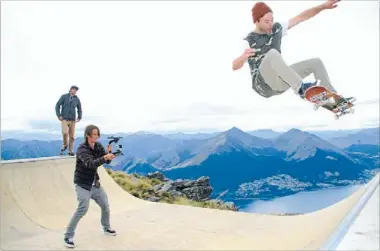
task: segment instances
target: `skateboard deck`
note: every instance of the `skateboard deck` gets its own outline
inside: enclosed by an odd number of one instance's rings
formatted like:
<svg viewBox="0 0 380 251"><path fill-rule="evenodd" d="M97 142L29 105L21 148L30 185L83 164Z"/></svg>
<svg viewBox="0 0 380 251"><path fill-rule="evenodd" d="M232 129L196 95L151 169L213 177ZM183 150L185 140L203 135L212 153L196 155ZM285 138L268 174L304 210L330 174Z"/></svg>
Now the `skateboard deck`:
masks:
<svg viewBox="0 0 380 251"><path fill-rule="evenodd" d="M313 86L305 91L305 99L314 104L314 109L317 110L320 106L334 113L335 115L335 119L340 119L338 118L342 116L350 113L354 113L354 108L353 110L354 104L355 99L348 100L334 92L329 91L327 88L320 86Z"/></svg>

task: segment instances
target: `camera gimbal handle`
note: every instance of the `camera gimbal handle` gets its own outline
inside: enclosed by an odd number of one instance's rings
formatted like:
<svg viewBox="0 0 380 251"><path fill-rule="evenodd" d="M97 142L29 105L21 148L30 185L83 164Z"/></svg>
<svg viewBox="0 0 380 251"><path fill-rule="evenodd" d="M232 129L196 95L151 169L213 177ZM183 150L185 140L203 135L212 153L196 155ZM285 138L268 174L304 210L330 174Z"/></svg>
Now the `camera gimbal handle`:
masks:
<svg viewBox="0 0 380 251"><path fill-rule="evenodd" d="M116 145L116 151L111 154L114 154L116 156L120 155L124 155L120 149L122 148L122 145L117 143L119 142L118 141L123 137L117 137L111 136L107 138L111 140L108 143L108 145L112 145L110 144L115 143Z"/></svg>

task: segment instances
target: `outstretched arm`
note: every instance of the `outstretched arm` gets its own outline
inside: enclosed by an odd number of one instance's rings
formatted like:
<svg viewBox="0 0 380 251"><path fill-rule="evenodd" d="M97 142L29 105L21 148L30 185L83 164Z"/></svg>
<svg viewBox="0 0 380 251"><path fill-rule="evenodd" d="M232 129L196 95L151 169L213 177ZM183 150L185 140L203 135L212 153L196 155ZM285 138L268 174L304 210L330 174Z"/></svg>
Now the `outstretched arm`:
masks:
<svg viewBox="0 0 380 251"><path fill-rule="evenodd" d="M337 3L341 1L339 0L328 0L324 3L311 8L304 11L298 15L289 20L289 25L288 29L289 29L295 26L300 23L305 21L313 17L319 13L323 10L328 9L333 9L337 7Z"/></svg>

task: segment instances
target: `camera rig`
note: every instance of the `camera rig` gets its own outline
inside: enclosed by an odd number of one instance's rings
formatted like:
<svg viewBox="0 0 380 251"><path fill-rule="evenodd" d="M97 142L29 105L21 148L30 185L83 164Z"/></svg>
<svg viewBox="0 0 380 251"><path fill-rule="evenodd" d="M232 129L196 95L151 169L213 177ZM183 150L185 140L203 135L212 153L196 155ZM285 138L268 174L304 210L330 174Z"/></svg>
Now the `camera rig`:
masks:
<svg viewBox="0 0 380 251"><path fill-rule="evenodd" d="M122 149L122 145L117 142L123 137L119 137L111 136L107 138L111 140L108 143L108 145L112 145L110 144L115 143L116 145L116 151L111 154L114 154L116 156L120 155L124 155L121 150Z"/></svg>

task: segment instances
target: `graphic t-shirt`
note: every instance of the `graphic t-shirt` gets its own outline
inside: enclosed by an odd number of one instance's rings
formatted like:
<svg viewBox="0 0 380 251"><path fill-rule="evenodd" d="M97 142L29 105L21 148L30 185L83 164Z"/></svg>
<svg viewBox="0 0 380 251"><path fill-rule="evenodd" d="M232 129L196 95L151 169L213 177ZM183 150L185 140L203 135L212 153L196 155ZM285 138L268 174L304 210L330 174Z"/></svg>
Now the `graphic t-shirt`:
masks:
<svg viewBox="0 0 380 251"><path fill-rule="evenodd" d="M242 54L246 48L254 48L256 51L254 56L250 57L247 61L249 65L252 79L252 88L262 96L267 97L280 94L280 92L271 89L269 85L265 81L259 72L259 68L260 64L268 51L272 49L275 49L281 53L281 46L282 38L286 33L288 29L288 22L277 22L273 24L273 25L271 34L262 34L251 32L244 38L240 47L240 54Z"/></svg>

